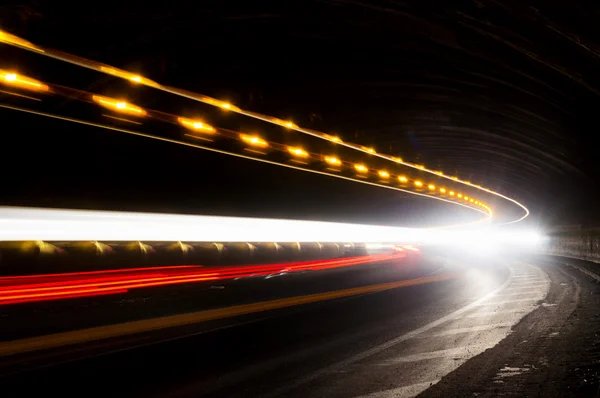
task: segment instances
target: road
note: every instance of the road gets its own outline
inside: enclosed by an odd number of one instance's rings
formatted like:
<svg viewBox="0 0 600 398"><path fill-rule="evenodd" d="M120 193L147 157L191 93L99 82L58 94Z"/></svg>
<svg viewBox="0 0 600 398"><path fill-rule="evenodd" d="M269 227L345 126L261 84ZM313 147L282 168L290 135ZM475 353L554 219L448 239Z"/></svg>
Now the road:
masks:
<svg viewBox="0 0 600 398"><path fill-rule="evenodd" d="M1 361L3 391L10 396L57 392L63 395L110 396L239 397L245 396L288 397L324 396L355 397L452 396L474 394L494 396L503 391L520 396L536 395L555 396L567 386L574 392L589 391L590 383L581 385L582 378L576 369L584 369L586 351L579 342L595 338L581 335L586 329L572 315L575 309L586 315L597 303L581 301L580 296L595 298L598 288L582 273L547 259L531 261L487 261L451 262L445 270L438 270L434 275L453 275L422 283L404 283L395 287L307 302L301 304L165 328L78 345L62 346L24 362L12 354ZM390 268L380 267L360 270L351 275L337 270L315 277L314 273L296 276L298 289L291 288L296 282L286 285L289 298L306 297L317 292L306 290L319 280L336 291L362 286L379 286L391 279ZM109 310L119 320L118 311L128 312L131 302L96 307ZM558 368L550 353L562 354ZM85 305L85 313L91 312L100 317L97 309ZM157 311L154 317L164 323L166 316ZM280 299L266 295L262 302L273 302ZM0 350L19 344L5 341ZM47 360L44 367L27 366ZM189 313L190 308L180 307L177 311ZM11 333L23 332L14 326ZM213 290L221 293L231 287ZM84 335L98 330L92 327ZM182 295L189 301L190 292ZM283 284L284 277L273 286Z"/></svg>

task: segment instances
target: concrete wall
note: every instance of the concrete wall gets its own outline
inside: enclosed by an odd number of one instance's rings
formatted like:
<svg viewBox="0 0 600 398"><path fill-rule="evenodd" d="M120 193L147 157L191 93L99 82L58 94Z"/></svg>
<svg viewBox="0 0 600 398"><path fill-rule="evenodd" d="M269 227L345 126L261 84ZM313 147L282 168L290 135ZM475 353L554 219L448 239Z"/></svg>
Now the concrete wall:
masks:
<svg viewBox="0 0 600 398"><path fill-rule="evenodd" d="M543 242L540 249L543 253L575 258L583 260L591 261L600 263L600 228L588 228L570 227L552 231L549 235L547 240Z"/></svg>

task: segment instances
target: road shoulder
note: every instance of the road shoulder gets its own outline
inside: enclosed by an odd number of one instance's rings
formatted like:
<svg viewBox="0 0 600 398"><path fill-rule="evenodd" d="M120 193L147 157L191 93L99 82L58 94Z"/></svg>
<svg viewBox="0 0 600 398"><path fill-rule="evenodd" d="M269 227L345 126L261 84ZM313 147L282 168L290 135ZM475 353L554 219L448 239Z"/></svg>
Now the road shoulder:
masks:
<svg viewBox="0 0 600 398"><path fill-rule="evenodd" d="M526 316L501 343L475 357L453 372L447 375L438 383L422 393L422 397L448 397L512 395L517 396L595 396L598 391L598 379L600 352L600 338L597 333L600 328L600 288L594 279L572 267L567 267L559 260L546 257L532 260L548 274L552 282L549 293L537 309Z"/></svg>

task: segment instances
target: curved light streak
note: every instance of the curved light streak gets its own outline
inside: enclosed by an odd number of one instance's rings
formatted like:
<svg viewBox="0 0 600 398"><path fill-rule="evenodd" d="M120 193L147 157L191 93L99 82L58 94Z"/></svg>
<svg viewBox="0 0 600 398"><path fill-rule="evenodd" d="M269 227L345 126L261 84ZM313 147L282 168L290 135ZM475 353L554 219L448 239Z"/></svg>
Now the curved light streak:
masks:
<svg viewBox="0 0 600 398"><path fill-rule="evenodd" d="M430 238L432 231L427 229L313 221L235 217L231 217L101 211L9 207L0 207L0 241L105 241L109 242L126 241L192 242L321 242L325 243L348 242L368 243L373 242L390 242L408 244L423 242Z"/></svg>
<svg viewBox="0 0 600 398"><path fill-rule="evenodd" d="M152 117L161 121L182 125L197 132L208 133L212 135L217 134L217 129L205 123L195 119L190 119L154 110L147 110L128 103L126 100L106 97L98 95L93 93L85 92L64 86L54 86L52 92L58 95L62 95L68 98L75 98L84 101L87 96L91 99L89 102L104 106L116 112L132 113L132 116L141 116ZM275 150L281 150L285 148L285 152L289 152L291 147L277 143L269 143L255 136L250 137L246 134L231 131L224 129L218 129L222 132L226 131L234 134L224 134L225 137L232 139L240 139L250 145L264 148L272 146ZM370 171L367 167L361 164L353 164L349 162L340 161L340 166L344 165L355 168L360 174L361 178L369 178ZM321 155L317 155L306 152L302 150L301 153L306 158L317 159L321 160ZM130 123L141 124L128 119L124 119L109 115L103 115L107 117ZM213 140L194 135L187 134L185 135L195 139L204 139L211 141ZM246 149L250 152L254 152L263 155L267 154L263 152ZM490 208L482 203L480 206L491 212ZM415 182L416 186L421 187L422 182ZM290 154L297 156L297 149ZM399 178L399 182L408 182L401 178ZM427 196L433 193L428 191ZM334 171L338 172L341 170L335 169Z"/></svg>
<svg viewBox="0 0 600 398"><path fill-rule="evenodd" d="M277 162L269 160L226 151L184 141L161 137L135 131L67 117L32 110L3 104L0 104L0 108L8 109L61 120L80 124L119 132L160 141L176 144L228 155L250 160L258 161L264 163L312 173L341 179L358 183L394 190L445 202L464 207L468 209L482 213L486 216L484 219L473 222L458 224L444 227L452 227L469 225L482 222L491 219L493 213L489 209L489 213L481 209L469 206L465 204L443 198L403 189L398 187L380 184L325 172Z"/></svg>
<svg viewBox="0 0 600 398"><path fill-rule="evenodd" d="M128 114L135 117L151 117L164 122L169 122L180 125L197 133L208 134L212 135L219 134L216 128L198 119L192 119L154 110L147 110L135 105L131 104L127 100L107 97L93 93L85 92L68 87L55 85L52 92L70 99L74 98L83 101L88 97L91 98L86 102L91 102L109 109L114 112ZM292 147L277 143L271 143L275 149L286 148L286 152L288 152L294 156L302 158L316 158L320 159L322 155L316 155L305 151L299 147ZM234 132L235 138L238 138L250 145L265 148L270 146L267 142L256 136L250 136L246 134ZM366 166L357 164L352 165L363 177L368 177L370 171ZM103 116L130 123L137 124L141 124L135 121L104 114ZM214 140L194 135L186 135L192 138L212 141ZM246 150L266 156L266 153L258 151ZM387 178L380 171L379 176L386 179L392 175L388 173ZM482 203L481 206L489 211L489 207ZM350 163L340 161L339 166ZM225 131L230 132L229 130L223 129L219 129L221 133ZM422 183L418 182L416 186L421 187ZM224 135L228 138L234 138L229 135ZM400 178L399 182L407 182ZM341 170L333 170L338 172Z"/></svg>
<svg viewBox="0 0 600 398"><path fill-rule="evenodd" d="M519 202L500 193L459 179L447 176L440 172L407 162L397 157L376 153L370 148L354 144L346 143L322 132L301 128L291 122L254 112L243 110L227 102L203 95L161 84L136 74L90 60L35 45L23 39L0 30L0 42L50 57L56 59L124 79L134 83L151 87L176 95L234 112L303 133L321 139L328 141L399 164L463 184L488 193L506 200L518 206L524 211L524 215L518 219L503 224L510 224L519 222L529 216L530 212L528 208Z"/></svg>

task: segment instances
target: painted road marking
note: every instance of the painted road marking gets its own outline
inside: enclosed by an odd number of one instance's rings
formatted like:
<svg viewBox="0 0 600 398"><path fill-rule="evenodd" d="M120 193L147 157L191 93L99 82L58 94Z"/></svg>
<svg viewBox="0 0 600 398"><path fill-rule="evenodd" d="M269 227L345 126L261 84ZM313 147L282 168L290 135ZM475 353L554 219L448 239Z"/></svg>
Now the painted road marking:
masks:
<svg viewBox="0 0 600 398"><path fill-rule="evenodd" d="M517 314L519 315L524 313L527 311L506 310L499 310L497 311L481 312L477 312L473 314L467 315L463 318L489 317L494 316L500 314Z"/></svg>
<svg viewBox="0 0 600 398"><path fill-rule="evenodd" d="M473 356L483 351L489 347L485 344L469 344L467 345L440 350L408 355L394 358L382 364L387 365L397 363L401 363L414 362L441 358L445 358L454 360L463 359L467 357Z"/></svg>
<svg viewBox="0 0 600 398"><path fill-rule="evenodd" d="M546 283L539 283L539 284L522 287L523 286L513 286L504 290L508 291L512 291L516 290L527 291L527 289L532 288L547 286L550 283L548 282Z"/></svg>
<svg viewBox="0 0 600 398"><path fill-rule="evenodd" d="M89 342L111 338L125 336L204 322L271 310L364 294L379 292L396 288L418 285L451 279L455 276L451 274L441 274L416 279L373 285L309 295L292 297L261 302L176 315L122 323L23 339L4 342L0 343L0 356L7 356Z"/></svg>
<svg viewBox="0 0 600 398"><path fill-rule="evenodd" d="M538 284L542 284L546 282L546 281L541 280L543 281L524 282L517 282L513 283L513 286L526 286Z"/></svg>
<svg viewBox="0 0 600 398"><path fill-rule="evenodd" d="M474 309L483 308L483 304L505 291L510 286L515 284L513 267L509 267L510 274L507 280L500 286L481 298L451 313L410 332L403 334L351 357L301 377L283 387L270 392L265 397L274 397L285 396L287 392L316 381L320 377L329 374L337 374L335 384L322 386L322 391L327 395L334 395L338 389L346 393L356 381L374 374L373 365L363 361L368 358L385 352L405 341L419 337L418 341L423 341L423 347L427 347L426 341L421 338L425 332L449 322L466 318L493 315L501 313L510 313L516 316L502 319L508 325L515 325L526 314L537 308L535 302L541 300L547 293L551 281L547 278L537 286L530 286L520 289L538 293L538 297L516 307L517 310L472 313ZM421 380L409 380L413 382L436 379L450 372L472 357L494 346L505 338L511 331L507 328L499 328L497 333L484 344L473 344L477 340L477 330L472 335L472 344L462 347L413 355L400 356L397 363L392 359L384 359L379 363L387 365L381 368L390 370L379 370L374 373L380 376L382 372L394 373L399 365L408 361L421 360L429 358L437 358L459 353L460 358L456 359L452 357L452 361L431 361L425 372L421 374ZM544 275L543 270L528 264L521 264L523 268L530 268L531 272L517 272L518 276L533 274ZM381 397L404 396L400 394L396 395L390 390L364 395L360 397ZM320 389L315 390L315 394L319 395ZM356 388L361 388L357 383ZM428 383L417 383L423 385Z"/></svg>
<svg viewBox="0 0 600 398"><path fill-rule="evenodd" d="M377 398L400 397L407 398L416 396L428 388L432 386L440 381L440 379L404 386L388 390L380 391L357 397L358 398Z"/></svg>
<svg viewBox="0 0 600 398"><path fill-rule="evenodd" d="M461 328L450 329L442 332L435 333L419 336L425 338L432 337L439 337L457 334L465 333L469 333L483 331L500 328L504 328L511 327L514 323L504 322L506 323L501 323L484 325L476 326Z"/></svg>
<svg viewBox="0 0 600 398"><path fill-rule="evenodd" d="M316 379L324 374L334 372L339 369L382 352L404 341L408 340L447 322L458 318L467 312L477 307L482 303L493 297L506 288L512 281L513 270L509 267L510 275L503 284L483 297L443 317L438 319L412 331L399 336L344 360L307 375L298 379L294 382L289 383L284 387L270 392L264 397L272 397L284 395L287 392Z"/></svg>
<svg viewBox="0 0 600 398"><path fill-rule="evenodd" d="M508 300L493 302L484 303L479 306L486 306L501 305L505 304L522 302L533 301L537 301L542 299L541 295L540 297L532 298L510 300Z"/></svg>
<svg viewBox="0 0 600 398"><path fill-rule="evenodd" d="M498 297L519 296L530 295L536 294L534 295L539 296L538 292L524 291L525 292L521 292L502 294L498 295Z"/></svg>
<svg viewBox="0 0 600 398"><path fill-rule="evenodd" d="M516 280L520 281L521 280L536 279L540 279L545 277L541 275L530 274L532 275L527 275L515 276Z"/></svg>

